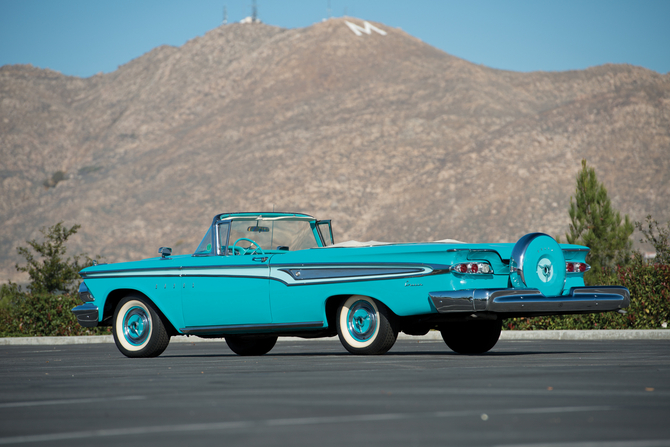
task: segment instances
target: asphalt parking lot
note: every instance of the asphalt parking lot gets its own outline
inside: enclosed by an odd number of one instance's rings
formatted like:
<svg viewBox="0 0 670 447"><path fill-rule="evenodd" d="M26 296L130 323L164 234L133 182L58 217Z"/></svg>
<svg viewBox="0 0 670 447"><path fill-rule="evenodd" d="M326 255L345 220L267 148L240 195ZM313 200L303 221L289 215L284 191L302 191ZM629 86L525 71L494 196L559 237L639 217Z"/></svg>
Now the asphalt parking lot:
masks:
<svg viewBox="0 0 670 447"><path fill-rule="evenodd" d="M0 445L126 445L363 446L421 446L452 445L459 446L536 445L567 446L670 446L670 340L594 341L501 341L490 353L478 356L456 356L441 342L399 341L388 354L372 358L348 355L336 339L324 341L283 340L265 357L237 357L223 343L192 343L172 343L161 357L150 359L126 359L113 344L46 346L0 346Z"/></svg>

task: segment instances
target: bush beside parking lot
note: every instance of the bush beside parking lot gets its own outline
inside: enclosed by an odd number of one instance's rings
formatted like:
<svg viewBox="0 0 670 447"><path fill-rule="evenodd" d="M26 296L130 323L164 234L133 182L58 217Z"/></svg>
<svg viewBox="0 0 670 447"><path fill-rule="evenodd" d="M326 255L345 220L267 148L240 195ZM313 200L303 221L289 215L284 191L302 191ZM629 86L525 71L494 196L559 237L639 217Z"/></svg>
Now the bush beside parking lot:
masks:
<svg viewBox="0 0 670 447"><path fill-rule="evenodd" d="M70 309L82 303L77 296L67 294L59 295L44 293L31 294L19 291L15 284L3 285L0 294L2 304L0 308L0 337L29 336L64 336L87 335L101 335L110 333L108 328L85 328L79 325L76 318Z"/></svg>
<svg viewBox="0 0 670 447"><path fill-rule="evenodd" d="M509 319L505 321L504 329L518 330L540 330L549 329L553 330L580 329L659 329L667 327L670 317L670 265L664 264L651 264L644 262L640 255L636 255L632 263L625 267L618 266L615 271L609 274L603 273L594 276L592 283L599 285L620 285L629 289L631 294L631 303L625 315L613 312L597 314L554 316Z"/></svg>
<svg viewBox="0 0 670 447"><path fill-rule="evenodd" d="M79 325L71 309L81 304L77 291L80 282L79 271L83 268L93 264L94 260L82 253L72 258L66 257L66 243L69 237L75 234L80 227L78 224L68 228L61 222L40 230L44 237L42 242L36 240L26 241L28 246L17 248L17 252L27 261L23 266L16 265L17 270L28 273L30 280L27 291L23 291L18 285L10 282L0 286L0 336L53 336L96 335L109 333L108 328L85 328Z"/></svg>

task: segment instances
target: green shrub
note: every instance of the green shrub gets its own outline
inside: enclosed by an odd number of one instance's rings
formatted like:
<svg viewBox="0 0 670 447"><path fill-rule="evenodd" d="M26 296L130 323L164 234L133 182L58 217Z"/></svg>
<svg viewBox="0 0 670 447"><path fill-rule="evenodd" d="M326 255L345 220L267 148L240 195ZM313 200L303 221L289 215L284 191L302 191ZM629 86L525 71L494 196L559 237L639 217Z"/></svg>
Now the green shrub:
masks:
<svg viewBox="0 0 670 447"><path fill-rule="evenodd" d="M85 328L79 325L75 316L70 310L81 303L78 296L68 295L57 295L45 293L30 294L19 291L15 284L10 283L9 285L3 285L0 291L2 305L0 309L0 336L4 337L11 336L63 336L86 335L100 335L109 333L108 328Z"/></svg>
<svg viewBox="0 0 670 447"><path fill-rule="evenodd" d="M39 242L35 240L27 241L28 247L17 247L17 253L26 259L26 266L16 266L17 271L29 273L30 281L28 288L32 293L75 293L79 285L80 279L78 271L93 264L93 260L84 253L74 256L73 260L65 256L67 250L65 245L69 237L76 234L81 225L74 225L70 228L64 227L62 221L48 228L41 227L40 231L44 237L44 242ZM84 262L79 262L82 257Z"/></svg>
<svg viewBox="0 0 670 447"><path fill-rule="evenodd" d="M80 226L76 224L70 228L64 227L61 222L40 230L45 239L41 243L35 240L27 241L28 247L17 247L17 252L26 259L26 266L16 265L17 270L28 273L30 280L27 292L22 291L18 285L11 282L0 286L0 336L48 336L105 334L109 333L108 328L85 328L79 325L71 309L81 304L76 291L79 285L80 279L78 272L83 268L92 264L94 260L83 254L77 255L72 258L65 257L66 251L65 244L70 236L76 233Z"/></svg>
<svg viewBox="0 0 670 447"><path fill-rule="evenodd" d="M649 264L644 262L638 254L628 267L618 267L613 273L600 272L593 275L594 283L602 285L620 285L628 288L631 294L631 303L625 315L614 312L596 314L556 316L507 319L504 325L505 329L525 330L562 329L659 329L670 322L670 265L664 264Z"/></svg>
<svg viewBox="0 0 670 447"><path fill-rule="evenodd" d="M657 221L653 219L651 215L646 215L646 229L641 222L635 222L635 228L637 229L643 234L644 238L640 239L640 242L650 244L655 248L656 255L652 262L658 264L670 264L670 221L668 221L665 228L660 226Z"/></svg>

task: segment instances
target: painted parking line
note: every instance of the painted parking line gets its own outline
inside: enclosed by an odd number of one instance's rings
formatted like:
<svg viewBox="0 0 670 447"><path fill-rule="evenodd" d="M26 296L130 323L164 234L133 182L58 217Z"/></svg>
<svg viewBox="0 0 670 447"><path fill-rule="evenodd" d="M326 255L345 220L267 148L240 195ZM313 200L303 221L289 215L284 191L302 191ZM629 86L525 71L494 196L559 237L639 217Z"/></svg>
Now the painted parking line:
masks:
<svg viewBox="0 0 670 447"><path fill-rule="evenodd" d="M51 442L87 438L93 443L93 439L106 437L140 435L159 433L163 434L167 433L200 431L222 431L234 429L255 429L265 427L302 426L321 424L335 424L433 418L451 418L476 417L487 421L491 416L504 415L591 412L599 412L615 410L614 406L571 406L567 407L554 407L496 410L484 411L449 411L406 413L392 413L322 417L293 418L239 421L152 426L94 430L8 437L0 438L1 445L45 442Z"/></svg>
<svg viewBox="0 0 670 447"><path fill-rule="evenodd" d="M670 439L662 439L660 440L639 440L617 441L605 441L562 443L545 443L523 444L508 444L496 446L494 447L670 447Z"/></svg>
<svg viewBox="0 0 670 447"><path fill-rule="evenodd" d="M86 398L74 399L61 399L55 400L33 401L0 403L0 408L8 408L29 407L53 405L66 405L79 404L96 403L114 401L142 400L147 398L144 396L123 396L119 397Z"/></svg>

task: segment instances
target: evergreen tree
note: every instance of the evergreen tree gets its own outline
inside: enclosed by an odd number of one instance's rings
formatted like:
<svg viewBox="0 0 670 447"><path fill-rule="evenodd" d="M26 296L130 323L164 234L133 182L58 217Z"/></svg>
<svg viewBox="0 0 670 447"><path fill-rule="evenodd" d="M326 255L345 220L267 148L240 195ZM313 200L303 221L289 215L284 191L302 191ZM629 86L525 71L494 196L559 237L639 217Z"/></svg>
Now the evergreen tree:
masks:
<svg viewBox="0 0 670 447"><path fill-rule="evenodd" d="M92 265L93 260L84 254L78 255L71 261L69 257L64 259L66 251L65 243L69 237L76 233L81 225L75 225L68 229L60 222L47 229L43 228L39 230L45 236L45 241L40 243L35 240L26 241L32 250L27 247L18 247L17 252L27 260L27 266L16 265L16 270L29 273L31 283L28 287L31 293L45 293L50 294L59 292L64 293L74 292L79 278L78 272L85 267ZM83 264L79 263L81 256L86 260ZM37 260L32 251L36 252L40 256Z"/></svg>
<svg viewBox="0 0 670 447"><path fill-rule="evenodd" d="M587 167L586 160L582 160L582 168L577 175L577 185L574 200L571 196L569 213L571 220L569 231L566 235L568 243L588 246L591 250L587 258L587 262L591 267L591 271L585 275L585 280L588 284L590 279L604 271L611 271L617 264L622 265L629 263L632 245L630 238L635 228L626 214L623 223L619 212L613 209L605 187L597 179L595 169Z"/></svg>

